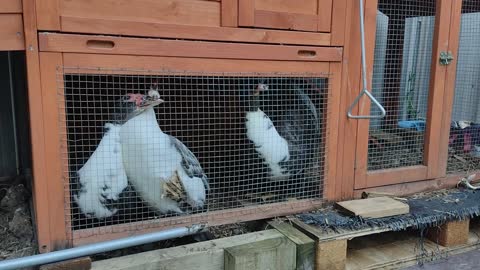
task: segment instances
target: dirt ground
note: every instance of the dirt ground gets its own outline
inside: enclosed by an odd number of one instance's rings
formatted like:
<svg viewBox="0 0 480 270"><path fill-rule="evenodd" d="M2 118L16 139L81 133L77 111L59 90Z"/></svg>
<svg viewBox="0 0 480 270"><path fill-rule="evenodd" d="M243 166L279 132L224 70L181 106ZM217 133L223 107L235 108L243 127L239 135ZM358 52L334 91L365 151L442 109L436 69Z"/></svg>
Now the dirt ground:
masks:
<svg viewBox="0 0 480 270"><path fill-rule="evenodd" d="M29 205L30 193L23 184L15 183L7 185L0 185L0 260L11 259L35 254L37 250L36 243L34 240L34 235Z"/></svg>

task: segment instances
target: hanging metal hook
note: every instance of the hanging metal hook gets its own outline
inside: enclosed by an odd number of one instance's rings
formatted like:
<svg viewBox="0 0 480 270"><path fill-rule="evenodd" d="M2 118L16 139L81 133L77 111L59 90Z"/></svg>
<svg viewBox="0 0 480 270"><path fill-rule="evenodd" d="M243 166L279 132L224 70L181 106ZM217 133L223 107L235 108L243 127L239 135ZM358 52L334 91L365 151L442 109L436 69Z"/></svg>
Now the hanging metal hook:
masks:
<svg viewBox="0 0 480 270"><path fill-rule="evenodd" d="M349 118L356 119L380 119L386 116L386 112L385 109L372 94L368 91L367 86L367 73L366 60L365 37L364 14L364 7L363 0L359 0L360 8L360 20L361 42L362 78L363 87L361 92L356 98L351 106L350 106L347 114ZM377 108L381 111L381 115L353 115L352 113L353 109L359 102L362 96L366 95Z"/></svg>

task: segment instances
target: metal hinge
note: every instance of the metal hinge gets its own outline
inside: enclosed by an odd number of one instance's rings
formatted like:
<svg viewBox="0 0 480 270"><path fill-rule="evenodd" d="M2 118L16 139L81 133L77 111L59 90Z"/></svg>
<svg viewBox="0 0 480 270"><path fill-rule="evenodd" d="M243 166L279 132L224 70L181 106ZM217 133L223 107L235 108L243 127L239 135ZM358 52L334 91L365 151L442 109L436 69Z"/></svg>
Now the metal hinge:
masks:
<svg viewBox="0 0 480 270"><path fill-rule="evenodd" d="M446 52L445 51L440 53L440 64L443 65L449 65L454 59L453 55L450 51Z"/></svg>

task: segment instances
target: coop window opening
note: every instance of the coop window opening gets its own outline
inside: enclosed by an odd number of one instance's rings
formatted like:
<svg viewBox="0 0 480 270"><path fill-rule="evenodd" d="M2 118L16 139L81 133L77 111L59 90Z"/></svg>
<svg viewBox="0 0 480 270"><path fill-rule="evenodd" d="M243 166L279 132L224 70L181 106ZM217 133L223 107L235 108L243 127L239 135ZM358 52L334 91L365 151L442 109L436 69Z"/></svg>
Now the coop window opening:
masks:
<svg viewBox="0 0 480 270"><path fill-rule="evenodd" d="M454 91L454 95L453 108L451 116L450 134L448 144L448 150L447 173L452 174L458 173L467 174L479 173L480 169L480 56L478 52L480 49L480 0L464 0L462 4L462 9L459 46L458 53L456 53L457 62L456 79Z"/></svg>
<svg viewBox="0 0 480 270"><path fill-rule="evenodd" d="M217 211L304 200L322 200L327 168L327 154L326 139L328 134L330 74L262 73L206 73L194 72L96 69L60 67L57 72L61 149L66 201L65 210L71 231L93 229L97 234L106 233L102 226L133 223L140 224L160 223L168 217L192 217L196 214L212 214Z"/></svg>
<svg viewBox="0 0 480 270"><path fill-rule="evenodd" d="M425 131L429 120L427 116L433 41L435 24L436 0L406 1L379 0L378 5L376 27L376 35L372 87L372 93L386 109L388 115L383 119L376 119L370 120L368 149L368 170L373 171L423 165L424 161L424 153ZM377 108L372 107L372 115L381 114Z"/></svg>

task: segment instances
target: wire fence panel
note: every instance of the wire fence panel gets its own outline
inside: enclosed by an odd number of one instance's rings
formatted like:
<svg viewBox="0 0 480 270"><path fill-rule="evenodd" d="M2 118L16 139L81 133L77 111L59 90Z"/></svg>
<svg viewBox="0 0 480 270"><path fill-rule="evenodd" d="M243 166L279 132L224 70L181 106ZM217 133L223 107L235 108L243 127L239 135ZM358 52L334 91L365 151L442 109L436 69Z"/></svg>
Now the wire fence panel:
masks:
<svg viewBox="0 0 480 270"><path fill-rule="evenodd" d="M455 87L455 92L449 141L449 156L447 170L448 173L471 173L480 170L480 53L480 0L464 0L462 7L460 38L459 48L457 56L457 75Z"/></svg>
<svg viewBox="0 0 480 270"><path fill-rule="evenodd" d="M386 109L387 114L384 119L371 120L370 125L368 149L368 171L387 169L398 168L423 164L424 154L424 137L427 120L429 88L436 6L436 0L405 1L380 0L378 4L376 40L372 87L372 92ZM372 107L372 115L380 114L376 109Z"/></svg>
<svg viewBox="0 0 480 270"><path fill-rule="evenodd" d="M329 74L249 74L177 72L169 71L142 71L66 68L59 68L57 76L62 147L67 219L71 230L92 229L99 234L108 232L102 226L132 223L141 224L161 223L167 217L186 217L191 215L281 202L300 201L304 199L322 199L327 165L325 139L328 135L327 124L328 118Z"/></svg>

